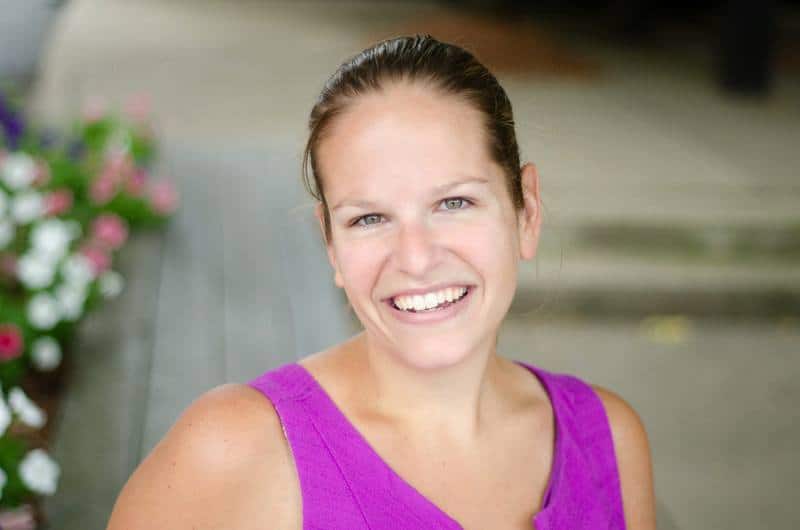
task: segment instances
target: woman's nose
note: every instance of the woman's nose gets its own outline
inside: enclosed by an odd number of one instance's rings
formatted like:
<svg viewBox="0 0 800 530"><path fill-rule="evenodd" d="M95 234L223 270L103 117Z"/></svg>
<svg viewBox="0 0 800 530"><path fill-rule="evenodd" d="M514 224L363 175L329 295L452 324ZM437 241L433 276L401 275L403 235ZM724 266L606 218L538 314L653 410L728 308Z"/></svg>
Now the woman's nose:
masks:
<svg viewBox="0 0 800 530"><path fill-rule="evenodd" d="M393 258L398 268L411 276L423 276L435 265L439 252L438 246L431 228L422 223L414 223L402 227L397 236L393 250Z"/></svg>

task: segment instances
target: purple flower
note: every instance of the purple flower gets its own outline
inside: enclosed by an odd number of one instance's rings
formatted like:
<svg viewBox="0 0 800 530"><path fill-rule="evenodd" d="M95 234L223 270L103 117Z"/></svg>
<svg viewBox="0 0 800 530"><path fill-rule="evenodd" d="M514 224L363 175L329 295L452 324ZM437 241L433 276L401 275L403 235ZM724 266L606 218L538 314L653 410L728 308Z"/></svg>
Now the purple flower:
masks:
<svg viewBox="0 0 800 530"><path fill-rule="evenodd" d="M83 141L79 139L77 139L70 142L67 148L67 155L71 160L75 161L81 159L84 155L86 151L86 147Z"/></svg>
<svg viewBox="0 0 800 530"><path fill-rule="evenodd" d="M7 146L13 151L18 147L19 141L24 132L24 124L22 120L12 109L2 94L0 92L0 130L4 134Z"/></svg>
<svg viewBox="0 0 800 530"><path fill-rule="evenodd" d="M60 141L60 136L58 132L54 130L48 129L39 134L39 147L43 149L48 149L53 147Z"/></svg>

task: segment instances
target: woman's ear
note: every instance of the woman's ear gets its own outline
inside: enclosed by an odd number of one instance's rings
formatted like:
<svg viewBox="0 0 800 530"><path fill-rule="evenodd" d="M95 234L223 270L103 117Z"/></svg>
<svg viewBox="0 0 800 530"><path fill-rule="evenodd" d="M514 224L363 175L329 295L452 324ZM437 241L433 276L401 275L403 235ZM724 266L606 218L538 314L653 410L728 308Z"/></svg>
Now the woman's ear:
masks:
<svg viewBox="0 0 800 530"><path fill-rule="evenodd" d="M342 277L337 263L332 243L329 238L326 229L324 206L320 201L315 208L315 216L317 219L323 240L325 243L327 254L329 262L334 270L334 281L337 286L341 288L343 285Z"/></svg>
<svg viewBox="0 0 800 530"><path fill-rule="evenodd" d="M541 199L539 191L539 176L535 165L527 162L521 169L521 184L524 206L519 212L518 221L519 219L520 255L522 259L531 259L535 256L538 244L542 219L541 212Z"/></svg>

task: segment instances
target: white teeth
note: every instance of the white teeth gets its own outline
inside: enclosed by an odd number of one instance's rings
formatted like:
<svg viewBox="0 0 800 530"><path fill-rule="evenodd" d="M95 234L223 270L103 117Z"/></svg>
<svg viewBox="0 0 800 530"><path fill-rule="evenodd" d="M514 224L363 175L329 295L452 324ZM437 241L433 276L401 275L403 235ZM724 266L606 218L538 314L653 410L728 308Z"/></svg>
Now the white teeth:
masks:
<svg viewBox="0 0 800 530"><path fill-rule="evenodd" d="M427 293L422 295L404 296L398 296L393 299L394 305L398 308L405 311L409 310L420 311L433 309L447 302L452 302L461 298L468 290L464 287L458 288L447 288L439 291Z"/></svg>
<svg viewBox="0 0 800 530"><path fill-rule="evenodd" d="M427 293L425 296L425 303L426 309L430 309L436 307L438 304L438 297L433 293Z"/></svg>
<svg viewBox="0 0 800 530"><path fill-rule="evenodd" d="M413 307L416 311L420 311L424 309L425 309L425 300L423 296L419 295L414 295L413 298Z"/></svg>

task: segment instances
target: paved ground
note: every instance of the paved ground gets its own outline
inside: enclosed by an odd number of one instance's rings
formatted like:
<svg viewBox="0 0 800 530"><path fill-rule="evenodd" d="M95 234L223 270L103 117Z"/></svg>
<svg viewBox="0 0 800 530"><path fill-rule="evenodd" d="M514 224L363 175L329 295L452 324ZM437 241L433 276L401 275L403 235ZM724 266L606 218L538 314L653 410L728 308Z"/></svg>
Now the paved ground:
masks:
<svg viewBox="0 0 800 530"><path fill-rule="evenodd" d="M601 76L587 79L517 73L500 76L514 104L523 154L541 167L547 216L541 258L521 271L522 300L500 343L508 355L577 374L618 391L639 409L652 436L662 529L783 527L798 519L793 506L797 473L798 321L781 315L795 310L797 213L800 187L797 183L800 80L781 77L772 98L764 104L721 97L707 77L710 66L702 55L683 50L634 52L597 46L586 36L555 43L600 66ZM41 117L53 122L77 112L84 97L102 94L113 101L142 89L152 94L165 149L160 170L176 177L184 192L183 208L164 238L144 239L129 251L130 292L107 311L87 322L70 395L60 424L56 455L63 462L65 486L49 503L53 530L102 528L116 493L133 467L195 396L222 381L240 381L341 337L348 331L297 179L306 117L317 91L335 65L379 35L389 35L420 20L453 15L432 4L380 3L379 7L343 2L256 2L73 0L62 14L38 82L33 105ZM769 321L700 321L684 316L702 307L724 314L726 306L745 307L753 300L745 314L770 314ZM571 320L552 307L553 296L574 309L594 308L592 320ZM313 337L296 323L311 320L322 324ZM642 320L649 312L665 310L679 315ZM788 304L768 304L770 292Z"/></svg>

